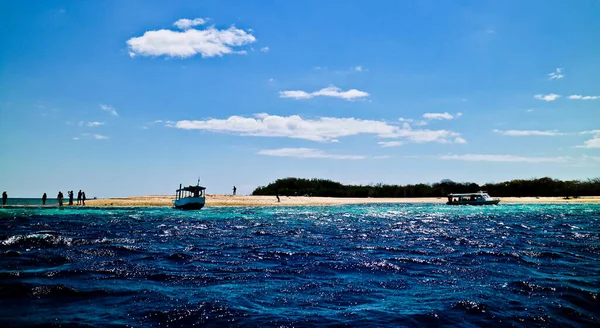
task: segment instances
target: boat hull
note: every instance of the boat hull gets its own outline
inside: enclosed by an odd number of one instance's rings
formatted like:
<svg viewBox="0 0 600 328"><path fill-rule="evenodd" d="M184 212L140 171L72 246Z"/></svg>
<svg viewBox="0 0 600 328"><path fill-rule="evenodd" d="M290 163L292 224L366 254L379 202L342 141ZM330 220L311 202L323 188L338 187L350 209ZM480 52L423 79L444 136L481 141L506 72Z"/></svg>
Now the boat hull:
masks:
<svg viewBox="0 0 600 328"><path fill-rule="evenodd" d="M496 205L501 201L497 199L496 200L480 201L470 201L448 202L445 204L450 205L476 205L474 206L483 205Z"/></svg>
<svg viewBox="0 0 600 328"><path fill-rule="evenodd" d="M174 205L175 208L185 210L199 210L203 208L205 204L205 200L202 196L201 198L184 198L178 199L173 201Z"/></svg>

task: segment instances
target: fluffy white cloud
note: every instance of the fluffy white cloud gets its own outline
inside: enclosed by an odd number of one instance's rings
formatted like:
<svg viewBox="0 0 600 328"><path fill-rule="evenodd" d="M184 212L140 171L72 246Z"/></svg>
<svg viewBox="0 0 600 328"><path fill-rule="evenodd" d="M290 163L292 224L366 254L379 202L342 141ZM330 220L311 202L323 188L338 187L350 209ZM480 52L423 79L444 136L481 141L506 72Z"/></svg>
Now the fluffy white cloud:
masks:
<svg viewBox="0 0 600 328"><path fill-rule="evenodd" d="M355 89L351 89L347 91L341 91L341 89L334 86L330 86L320 90L310 93L301 90L283 91L280 92L280 97L283 98L306 99L312 98L316 96L322 96L339 98L349 100L353 100L366 97L370 95L366 92Z"/></svg>
<svg viewBox="0 0 600 328"><path fill-rule="evenodd" d="M600 148L600 134L597 134L591 139L585 141L583 145L575 146L578 148Z"/></svg>
<svg viewBox="0 0 600 328"><path fill-rule="evenodd" d="M260 51L265 53L269 52L270 48L269 50L269 47L262 47L260 50Z"/></svg>
<svg viewBox="0 0 600 328"><path fill-rule="evenodd" d="M100 107L103 110L108 112L112 115L114 116L118 116L118 114L115 108L112 107L112 106L101 104Z"/></svg>
<svg viewBox="0 0 600 328"><path fill-rule="evenodd" d="M548 74L549 78L549 80L557 79L561 79L565 77L564 76L562 73L562 68L557 68L555 71Z"/></svg>
<svg viewBox="0 0 600 328"><path fill-rule="evenodd" d="M593 100L600 99L600 96L589 96L575 95L571 95L567 98L574 100Z"/></svg>
<svg viewBox="0 0 600 328"><path fill-rule="evenodd" d="M454 141L456 143L462 144L466 144L467 142L464 138L460 137L456 137Z"/></svg>
<svg viewBox="0 0 600 328"><path fill-rule="evenodd" d="M540 94L536 94L538 95L534 95L534 99L546 101L548 102L553 101L559 98L560 96L561 95L553 94L545 94L547 95Z"/></svg>
<svg viewBox="0 0 600 328"><path fill-rule="evenodd" d="M297 115L287 116L280 116L263 113L252 117L232 116L226 119L191 120L184 120L176 122L174 127L181 129L196 129L214 132L238 134L244 136L283 137L302 139L323 142L331 142L341 137L363 134L372 134L381 138L400 139L417 143L432 142L447 143L452 142L453 138L460 137L459 133L446 130L440 130L412 129L409 124L405 123L401 126L392 125L384 121L367 120L352 118L321 117L317 119L305 119Z"/></svg>
<svg viewBox="0 0 600 328"><path fill-rule="evenodd" d="M382 141L377 143L382 147L397 147L403 145L404 143L400 141Z"/></svg>
<svg viewBox="0 0 600 328"><path fill-rule="evenodd" d="M499 155L477 154L467 154L465 155L443 155L438 158L446 160L477 161L492 162L522 162L531 163L554 162L564 162L569 159L566 157L529 157L509 155Z"/></svg>
<svg viewBox="0 0 600 328"><path fill-rule="evenodd" d="M206 23L206 20L202 18L197 18L192 20L188 19L180 19L176 21L173 25L179 28L180 29L186 30L194 26L203 25Z"/></svg>
<svg viewBox="0 0 600 328"><path fill-rule="evenodd" d="M433 120L450 120L454 118L454 116L446 112L442 113L427 113L423 114L423 118ZM458 113L456 117L458 117L462 115L462 113Z"/></svg>
<svg viewBox="0 0 600 328"><path fill-rule="evenodd" d="M241 53L245 53L245 51L236 51L233 47L239 47L256 42L256 38L252 35L243 30L237 28L233 26L227 29L219 29L212 27L203 30L191 29L192 26L203 24L205 21L199 18L192 20L181 19L174 23L177 27L185 30L181 31L176 31L164 29L147 31L142 36L132 38L127 41L130 56L133 57L137 55L144 56L161 56L187 58L199 54L204 58L209 57L222 56L226 54Z"/></svg>
<svg viewBox="0 0 600 328"><path fill-rule="evenodd" d="M494 129L493 132L508 136L559 136L567 134L556 130L548 130L544 131L536 130L500 130Z"/></svg>
<svg viewBox="0 0 600 328"><path fill-rule="evenodd" d="M360 66L356 66L355 69L356 71L361 72L363 71L363 67L359 65Z"/></svg>
<svg viewBox="0 0 600 328"><path fill-rule="evenodd" d="M365 156L355 155L340 155L327 153L321 150L314 149L310 148L281 148L277 149L270 149L260 150L257 154L263 155L284 157L307 158L334 159L345 159L354 160L365 159Z"/></svg>

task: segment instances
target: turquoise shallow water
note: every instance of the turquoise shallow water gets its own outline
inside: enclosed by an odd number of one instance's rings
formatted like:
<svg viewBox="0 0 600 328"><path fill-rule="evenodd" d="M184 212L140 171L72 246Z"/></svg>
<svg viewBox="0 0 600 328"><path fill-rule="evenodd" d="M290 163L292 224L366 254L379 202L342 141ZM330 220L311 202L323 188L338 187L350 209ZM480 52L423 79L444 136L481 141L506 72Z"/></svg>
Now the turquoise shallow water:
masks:
<svg viewBox="0 0 600 328"><path fill-rule="evenodd" d="M427 204L392 204L388 205L353 205L326 207L208 208L195 212L182 212L170 208L84 209L0 209L0 327L48 325L79 326L142 326L179 327L197 324L205 326L460 326L592 326L600 324L600 205L504 205L484 207L461 207Z"/></svg>

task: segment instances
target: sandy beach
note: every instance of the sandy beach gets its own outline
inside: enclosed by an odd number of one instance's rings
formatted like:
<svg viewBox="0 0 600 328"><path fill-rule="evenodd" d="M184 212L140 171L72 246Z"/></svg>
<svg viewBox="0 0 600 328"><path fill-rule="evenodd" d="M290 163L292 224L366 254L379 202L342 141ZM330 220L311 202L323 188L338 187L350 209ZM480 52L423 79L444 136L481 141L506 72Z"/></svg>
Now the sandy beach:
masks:
<svg viewBox="0 0 600 328"><path fill-rule="evenodd" d="M206 200L206 206L314 206L325 205L387 203L444 203L448 200L444 197L436 198L342 198L326 197L280 196L281 202L277 202L276 196L247 196L241 195L237 196L213 194L208 194ZM128 206L172 206L172 201L175 196L165 195L153 195L151 196L139 196L123 198L108 198L92 200L87 200L85 205L92 206L113 206L117 207ZM501 197L501 203L519 203L528 204L551 203L600 203L600 196L585 196L587 197L573 198L566 200L561 197Z"/></svg>

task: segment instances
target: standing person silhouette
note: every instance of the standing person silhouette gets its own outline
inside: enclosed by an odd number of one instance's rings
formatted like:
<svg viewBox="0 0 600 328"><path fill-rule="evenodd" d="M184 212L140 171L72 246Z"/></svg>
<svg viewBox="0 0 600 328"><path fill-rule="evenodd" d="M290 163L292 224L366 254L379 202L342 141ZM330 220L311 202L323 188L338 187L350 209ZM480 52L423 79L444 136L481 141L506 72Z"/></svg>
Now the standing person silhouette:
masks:
<svg viewBox="0 0 600 328"><path fill-rule="evenodd" d="M83 191L79 190L77 198L77 205L81 205L82 192Z"/></svg>
<svg viewBox="0 0 600 328"><path fill-rule="evenodd" d="M236 195L236 190L237 190L236 186L233 186L233 195Z"/></svg>
<svg viewBox="0 0 600 328"><path fill-rule="evenodd" d="M73 204L73 200L74 194L72 190L68 192L69 198L69 206L72 206Z"/></svg>
<svg viewBox="0 0 600 328"><path fill-rule="evenodd" d="M42 202L44 206L46 203L47 196L45 192L42 197Z"/></svg>
<svg viewBox="0 0 600 328"><path fill-rule="evenodd" d="M59 204L59 208L61 208L62 210L63 204L63 194L60 190L57 196L58 204Z"/></svg>
<svg viewBox="0 0 600 328"><path fill-rule="evenodd" d="M85 206L85 202L86 198L85 192L82 192L82 205Z"/></svg>
<svg viewBox="0 0 600 328"><path fill-rule="evenodd" d="M5 190L2 194L2 204L3 206L6 205L7 200L8 196L6 191Z"/></svg>

